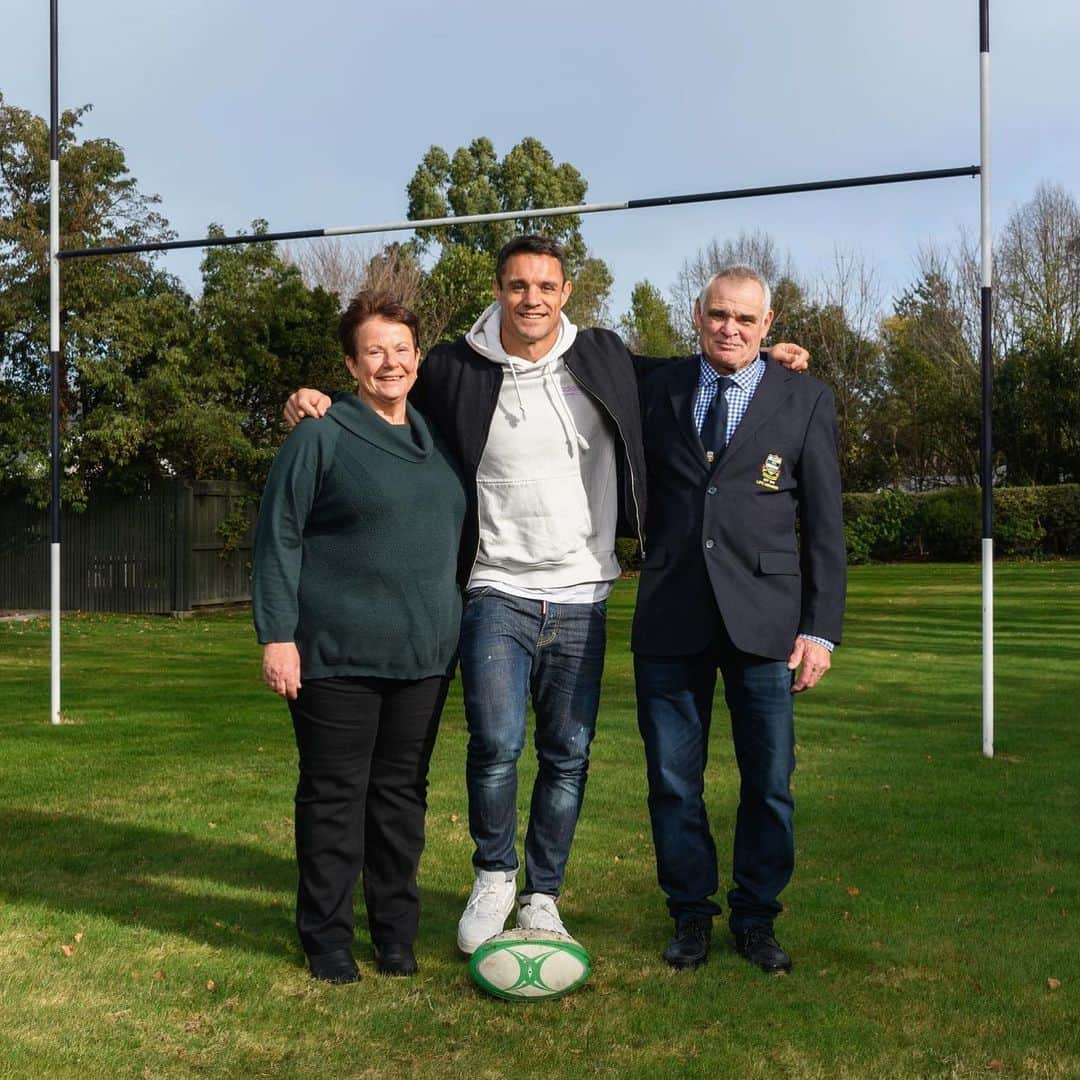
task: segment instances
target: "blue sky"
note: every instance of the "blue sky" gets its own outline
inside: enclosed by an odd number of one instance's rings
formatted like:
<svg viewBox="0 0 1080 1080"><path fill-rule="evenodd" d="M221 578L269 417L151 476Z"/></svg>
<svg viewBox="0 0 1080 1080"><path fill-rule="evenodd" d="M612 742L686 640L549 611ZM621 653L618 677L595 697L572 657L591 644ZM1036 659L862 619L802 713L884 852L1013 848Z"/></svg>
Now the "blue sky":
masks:
<svg viewBox="0 0 1080 1080"><path fill-rule="evenodd" d="M588 179L591 202L878 173L962 166L978 162L978 5L976 0L912 0L891 4L852 0L779 0L754 6L673 0L647 5L605 0L520 5L402 0L393 5L321 0L301 4L269 0L61 0L61 105L94 104L83 131L120 142L142 190L161 194L163 211L182 238L202 236L211 221L233 232L264 216L275 231L395 220L405 217L405 185L431 143L451 150L479 135L489 136L501 154L527 134L539 138L560 161L571 161ZM615 272L614 313L625 310L633 283L647 276L666 292L684 259L709 240L761 228L771 233L805 275L825 271L837 250L861 255L876 268L885 296L910 281L920 244L952 242L960 228L978 228L978 181L958 180L600 215L582 220L586 242ZM1073 0L991 0L994 220L997 227L1046 178L1080 195L1080 6ZM9 103L45 114L48 106L48 2L9 0L1 20L0 87ZM199 255L167 255L165 265L194 287Z"/></svg>

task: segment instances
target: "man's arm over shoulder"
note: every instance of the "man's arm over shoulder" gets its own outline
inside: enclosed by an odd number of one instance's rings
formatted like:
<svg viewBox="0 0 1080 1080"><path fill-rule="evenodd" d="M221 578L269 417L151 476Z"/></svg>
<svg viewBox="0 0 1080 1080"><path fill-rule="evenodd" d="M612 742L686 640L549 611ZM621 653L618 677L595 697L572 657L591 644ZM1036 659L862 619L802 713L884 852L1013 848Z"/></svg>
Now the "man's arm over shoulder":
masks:
<svg viewBox="0 0 1080 1080"><path fill-rule="evenodd" d="M658 370L677 360L686 358L679 356L663 357L649 356L631 353L636 374L639 380L644 380Z"/></svg>
<svg viewBox="0 0 1080 1080"><path fill-rule="evenodd" d="M810 413L797 471L799 500L800 540L803 588L799 633L819 637L838 644L841 640L846 588L846 561L835 405L832 390L816 380L809 380L805 390L811 391Z"/></svg>
<svg viewBox="0 0 1080 1080"><path fill-rule="evenodd" d="M802 347L791 343L778 343L768 349L763 349L762 354L765 360L774 360L786 368L799 372L806 371L809 365L809 352ZM644 379L674 362L686 358L685 356L661 357L632 354L634 365L639 379Z"/></svg>

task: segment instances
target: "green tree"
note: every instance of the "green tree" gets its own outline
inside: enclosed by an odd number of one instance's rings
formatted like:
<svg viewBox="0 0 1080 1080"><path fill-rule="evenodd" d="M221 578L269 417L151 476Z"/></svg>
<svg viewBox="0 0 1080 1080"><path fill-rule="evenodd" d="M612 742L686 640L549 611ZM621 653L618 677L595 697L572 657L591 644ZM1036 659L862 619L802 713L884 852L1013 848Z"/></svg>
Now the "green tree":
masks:
<svg viewBox="0 0 1080 1080"><path fill-rule="evenodd" d="M468 331L481 311L492 301L492 282L494 277L495 259L493 254L462 244L448 243L443 246L440 256L428 274L419 313L439 329L436 335L425 334L433 344L439 340L453 340Z"/></svg>
<svg viewBox="0 0 1080 1080"><path fill-rule="evenodd" d="M994 386L994 441L1005 462L1007 483L1015 485L1073 483L1080 481L1080 340L1079 336L1063 343L1052 338L1025 337L996 367Z"/></svg>
<svg viewBox="0 0 1080 1080"><path fill-rule="evenodd" d="M1075 197L1058 185L1042 183L1030 201L1016 210L1006 222L994 254L999 276L997 329L1001 330L997 341L994 392L994 442L1003 457L1008 483L1055 483L1074 480L1080 475L1080 379L1080 208Z"/></svg>
<svg viewBox="0 0 1080 1080"><path fill-rule="evenodd" d="M631 310L620 320L620 331L630 349L638 354L657 356L671 356L681 351L681 343L672 322L671 309L656 286L646 279L634 285L631 295Z"/></svg>
<svg viewBox="0 0 1080 1080"><path fill-rule="evenodd" d="M883 321L882 344L887 388L881 414L880 437L890 450L894 481L919 490L954 483L978 483L980 410L979 397L979 371L964 328L962 284L949 276L943 263L932 259L926 261L918 280L897 298L892 316Z"/></svg>
<svg viewBox="0 0 1080 1080"><path fill-rule="evenodd" d="M810 351L812 373L830 385L835 397L839 436L841 479L846 491L872 490L891 480L890 458L880 433L881 407L887 385L878 333L879 303L873 271L859 258L837 253L832 274L817 284L817 296L809 298L789 281L783 282L783 318L770 334L771 341L782 339L799 343Z"/></svg>
<svg viewBox="0 0 1080 1080"><path fill-rule="evenodd" d="M613 279L604 262L588 252L580 231L580 215L440 227L420 232L412 243L418 252L439 251L429 275L431 309L442 313L442 338L451 338L467 329L490 299L495 257L499 249L515 235L527 231L545 234L563 244L568 271L576 286L566 314L582 326L605 324L608 318L606 305ZM573 205L583 203L588 185L577 169L567 163L558 164L539 140L527 136L500 160L490 139L480 137L449 155L442 147L430 147L407 186L409 219L472 215Z"/></svg>
<svg viewBox="0 0 1080 1080"><path fill-rule="evenodd" d="M129 255L63 263L61 324L64 365L62 384L62 497L72 505L82 505L91 485L156 467L145 410L144 383L163 358L185 344L191 332L191 304L176 280L157 269L150 258ZM43 119L6 103L0 95L0 482L22 488L41 506L49 500L49 364L48 271L49 173L48 128ZM78 129L89 106L64 112L60 119L60 227L62 248L161 241L171 236L155 196L141 193L128 171L122 149L109 139L78 140Z"/></svg>
<svg viewBox="0 0 1080 1080"><path fill-rule="evenodd" d="M334 333L338 303L332 294L305 286L297 269L285 265L272 245L209 249L203 263L203 296L197 303L150 258L130 255L64 261L62 265L62 495L66 503L80 508L96 487L132 489L158 477L242 477L259 485L282 436L280 402L297 385L344 385L346 381ZM43 120L0 101L0 484L21 489L39 506L49 500L48 213L48 130ZM61 248L162 241L171 235L155 196L143 195L128 173L122 149L108 139L77 140L85 108L64 113L61 123Z"/></svg>
<svg viewBox="0 0 1080 1080"><path fill-rule="evenodd" d="M584 201L588 185L577 169L567 163L558 164L539 140L527 136L500 161L489 138L479 137L450 156L439 146L430 147L407 186L409 219L472 215L578 204ZM510 220L478 224L448 226L419 233L415 242L422 251L434 243L460 245L494 255L512 237L523 230L521 222ZM566 216L532 219L526 228L551 237L563 244L569 264L576 270L587 253L580 231L580 216Z"/></svg>
<svg viewBox="0 0 1080 1080"><path fill-rule="evenodd" d="M337 295L320 288L308 289L297 266L286 263L272 243L209 248L201 264L203 291L197 310L196 338L190 359L191 393L176 403L169 425L181 454L176 470L196 478L236 476L260 487L283 434L281 406L288 394L300 385L344 388L351 385L335 334L339 307ZM252 224L254 233L267 232L267 222L259 220ZM211 226L211 235L222 234L219 226Z"/></svg>
<svg viewBox="0 0 1080 1080"><path fill-rule="evenodd" d="M608 299L614 280L605 262L596 257L587 254L572 275L573 290L564 310L571 322L582 328L597 327L609 327L611 323Z"/></svg>
<svg viewBox="0 0 1080 1080"><path fill-rule="evenodd" d="M1056 349L1065 349L1080 333L1080 203L1061 186L1041 183L1031 200L1016 210L1006 223L995 249L998 301L1007 320L1006 350L1014 348L1022 341L1037 341Z"/></svg>

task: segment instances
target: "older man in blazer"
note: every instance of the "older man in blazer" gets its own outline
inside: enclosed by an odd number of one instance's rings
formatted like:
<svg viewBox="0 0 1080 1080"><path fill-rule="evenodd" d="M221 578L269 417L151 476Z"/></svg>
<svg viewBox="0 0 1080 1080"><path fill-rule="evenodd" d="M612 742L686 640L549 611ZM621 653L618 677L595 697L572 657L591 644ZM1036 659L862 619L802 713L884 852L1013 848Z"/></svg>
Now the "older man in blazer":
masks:
<svg viewBox="0 0 1080 1080"><path fill-rule="evenodd" d="M792 961L773 936L773 921L782 909L778 897L792 875L794 856L790 778L794 768L793 694L812 688L829 667L832 647L840 641L846 576L833 394L821 381L792 373L759 355L772 319L768 284L748 267L732 266L713 276L694 306L702 353L665 366L647 379L641 391L648 494L644 564L633 630L639 725L646 749L650 811L659 877L676 929L663 957L673 968L695 967L708 955L718 882L717 859L703 798L711 715L718 672L723 680L741 782L734 841L734 886L728 894L729 922L738 952L767 971L789 970Z"/></svg>

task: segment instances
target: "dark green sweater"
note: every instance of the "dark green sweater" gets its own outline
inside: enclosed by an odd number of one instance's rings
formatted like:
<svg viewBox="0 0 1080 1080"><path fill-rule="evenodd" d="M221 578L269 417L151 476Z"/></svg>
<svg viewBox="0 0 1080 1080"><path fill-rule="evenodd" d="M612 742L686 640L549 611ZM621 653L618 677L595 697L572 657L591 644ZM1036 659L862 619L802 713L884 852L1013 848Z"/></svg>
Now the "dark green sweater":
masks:
<svg viewBox="0 0 1080 1080"><path fill-rule="evenodd" d="M408 425L392 426L354 395L337 400L323 419L302 421L289 435L272 465L260 508L255 543L253 610L259 642L295 641L301 657L301 678L360 676L413 679L448 673L456 653L461 607L455 569L466 502L462 482L420 413L408 406Z"/></svg>

